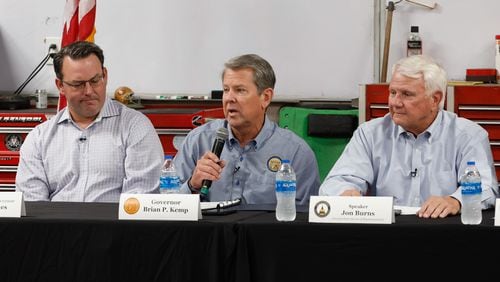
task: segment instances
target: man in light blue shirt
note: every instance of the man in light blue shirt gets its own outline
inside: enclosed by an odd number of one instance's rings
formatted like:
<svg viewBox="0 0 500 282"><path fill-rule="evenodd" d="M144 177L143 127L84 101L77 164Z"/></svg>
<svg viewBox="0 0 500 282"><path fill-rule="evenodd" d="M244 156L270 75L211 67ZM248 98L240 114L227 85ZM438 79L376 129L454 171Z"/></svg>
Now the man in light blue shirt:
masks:
<svg viewBox="0 0 500 282"><path fill-rule="evenodd" d="M354 196L369 195L394 196L395 205L420 207L417 216L427 218L446 217L460 212L461 204L461 192L458 186L458 182L465 169L467 161L475 160L482 179L482 208L493 207L499 190L487 131L475 123L443 110L447 83L446 72L429 57L419 55L404 58L394 65L392 78L389 87L389 114L381 118L374 119L360 125L343 152L320 187L320 195L335 195Z"/></svg>
<svg viewBox="0 0 500 282"><path fill-rule="evenodd" d="M187 136L181 149L175 157L175 164L183 184L181 188L184 192L198 193L204 179L212 181L208 196L209 201L233 200L240 197L245 204L276 204L275 185L276 173L283 159L289 159L297 177L297 185L296 204L308 204L310 195L317 195L320 182L318 167L314 154L306 142L291 131L281 128L266 116L266 111L274 94L275 75L271 65L258 55L249 54L236 57L227 62L222 76L223 86L223 108L226 119L212 121L191 131ZM219 159L211 150L217 130L222 127L228 128L229 135Z"/></svg>
<svg viewBox="0 0 500 282"><path fill-rule="evenodd" d="M56 84L61 94L66 96L69 105L47 121L34 128L28 135L20 150L20 159L16 179L16 190L23 192L24 199L28 201L118 202L121 193L143 193L158 192L160 170L163 160L163 150L158 136L149 119L141 113L112 100L106 96L107 70L103 65L104 61L103 51L96 45L88 42L77 42L64 47L54 58L54 67L56 74Z"/></svg>

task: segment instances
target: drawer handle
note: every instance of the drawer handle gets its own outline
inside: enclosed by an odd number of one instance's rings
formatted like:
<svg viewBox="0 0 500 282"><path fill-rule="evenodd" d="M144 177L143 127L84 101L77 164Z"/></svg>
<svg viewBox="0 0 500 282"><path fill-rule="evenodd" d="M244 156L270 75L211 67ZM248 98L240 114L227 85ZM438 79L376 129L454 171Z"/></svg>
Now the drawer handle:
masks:
<svg viewBox="0 0 500 282"><path fill-rule="evenodd" d="M500 107L488 106L490 107L482 106L459 106L458 109L461 110L470 110L487 111L499 111L500 109Z"/></svg>
<svg viewBox="0 0 500 282"><path fill-rule="evenodd" d="M192 129L156 129L157 134L162 135L187 135L190 131Z"/></svg>
<svg viewBox="0 0 500 282"><path fill-rule="evenodd" d="M28 133L34 128L32 127L14 127L8 128L10 127L5 127L0 130L0 134L7 133Z"/></svg>
<svg viewBox="0 0 500 282"><path fill-rule="evenodd" d="M372 109L389 109L389 106L388 105L380 104L371 104L370 107Z"/></svg>
<svg viewBox="0 0 500 282"><path fill-rule="evenodd" d="M0 172L17 172L17 168L19 167L15 166L0 166Z"/></svg>
<svg viewBox="0 0 500 282"><path fill-rule="evenodd" d="M0 191L14 191L15 189L15 184L0 184Z"/></svg>
<svg viewBox="0 0 500 282"><path fill-rule="evenodd" d="M481 120L474 120L477 124L482 125L500 125L500 121L496 120L491 121Z"/></svg>

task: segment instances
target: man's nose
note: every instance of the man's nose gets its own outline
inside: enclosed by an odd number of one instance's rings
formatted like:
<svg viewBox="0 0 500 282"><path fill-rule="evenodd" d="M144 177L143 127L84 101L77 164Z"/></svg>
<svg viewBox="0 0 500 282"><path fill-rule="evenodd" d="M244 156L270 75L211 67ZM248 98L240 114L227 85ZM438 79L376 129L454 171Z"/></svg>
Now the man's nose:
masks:
<svg viewBox="0 0 500 282"><path fill-rule="evenodd" d="M84 84L84 92L87 93L93 93L93 89L94 90L92 86L89 81L86 81Z"/></svg>
<svg viewBox="0 0 500 282"><path fill-rule="evenodd" d="M236 96L236 95L235 91L231 90L228 90L228 91L224 93L224 98L225 96L226 100L234 101Z"/></svg>

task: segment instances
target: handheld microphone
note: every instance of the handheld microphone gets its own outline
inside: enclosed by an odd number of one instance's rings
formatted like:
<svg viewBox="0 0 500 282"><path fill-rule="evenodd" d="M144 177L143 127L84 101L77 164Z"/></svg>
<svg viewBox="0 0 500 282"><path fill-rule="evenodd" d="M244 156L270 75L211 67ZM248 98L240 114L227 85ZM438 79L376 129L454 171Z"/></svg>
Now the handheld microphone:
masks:
<svg viewBox="0 0 500 282"><path fill-rule="evenodd" d="M215 154L218 157L220 157L222 151L225 143L225 141L228 137L228 131L226 128L222 127L218 129L216 133L216 137L213 144L211 152ZM200 197L201 201L207 201L208 199L208 191L213 181L205 179L202 182L202 186L200 190Z"/></svg>

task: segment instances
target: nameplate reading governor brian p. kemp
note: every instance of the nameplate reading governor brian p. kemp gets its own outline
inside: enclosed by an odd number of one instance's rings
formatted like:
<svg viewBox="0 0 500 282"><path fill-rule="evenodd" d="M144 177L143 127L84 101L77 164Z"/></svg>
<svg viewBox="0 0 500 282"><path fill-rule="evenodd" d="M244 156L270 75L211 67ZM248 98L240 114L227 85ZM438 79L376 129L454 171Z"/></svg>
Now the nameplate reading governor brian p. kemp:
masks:
<svg viewBox="0 0 500 282"><path fill-rule="evenodd" d="M342 196L311 196L310 200L309 215L309 222L326 223L357 223L380 224L390 224L394 222L393 201L393 197L375 196L364 196L360 197Z"/></svg>
<svg viewBox="0 0 500 282"><path fill-rule="evenodd" d="M166 220L189 221L196 221L202 218L200 206L199 195L191 194L123 194L120 196L119 209L119 219L134 220Z"/></svg>

